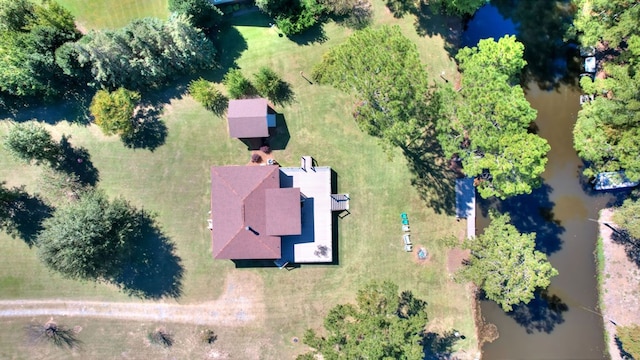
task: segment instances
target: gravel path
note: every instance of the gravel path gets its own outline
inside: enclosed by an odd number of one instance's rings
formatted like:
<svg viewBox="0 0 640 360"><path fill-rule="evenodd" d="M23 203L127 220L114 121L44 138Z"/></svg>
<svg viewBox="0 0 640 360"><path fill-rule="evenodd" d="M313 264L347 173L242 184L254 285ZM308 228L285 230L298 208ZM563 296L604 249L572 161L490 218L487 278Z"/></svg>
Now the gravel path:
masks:
<svg viewBox="0 0 640 360"><path fill-rule="evenodd" d="M265 310L261 286L256 290L244 285L251 279L246 274L232 277L228 277L223 294L214 301L196 304L182 305L172 302L107 302L52 299L32 300L0 300L0 318L17 317L56 316L73 316L143 321L175 322L180 323L206 325L241 326L263 321Z"/></svg>
<svg viewBox="0 0 640 360"><path fill-rule="evenodd" d="M612 230L603 223L609 223L613 224L611 219L613 214L612 209L605 209L600 212L599 227L600 235L603 240L605 260L602 288L600 292L603 306L602 312L605 328L608 334L608 344L610 357L614 360L621 359L620 352L615 342L616 326L623 326L635 324L640 324L640 312L629 309L637 309L640 304L638 289L640 282L640 277L637 265L628 259L623 245L611 241Z"/></svg>

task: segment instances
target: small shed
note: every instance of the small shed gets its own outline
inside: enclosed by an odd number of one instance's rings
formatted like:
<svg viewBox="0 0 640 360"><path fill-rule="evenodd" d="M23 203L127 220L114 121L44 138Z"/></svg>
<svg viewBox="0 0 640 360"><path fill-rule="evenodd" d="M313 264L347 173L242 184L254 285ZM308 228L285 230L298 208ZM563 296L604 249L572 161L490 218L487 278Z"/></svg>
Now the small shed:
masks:
<svg viewBox="0 0 640 360"><path fill-rule="evenodd" d="M269 136L269 128L276 127L276 115L269 105L266 99L262 98L248 99L230 100L227 114L229 133L230 137L237 138L263 138Z"/></svg>

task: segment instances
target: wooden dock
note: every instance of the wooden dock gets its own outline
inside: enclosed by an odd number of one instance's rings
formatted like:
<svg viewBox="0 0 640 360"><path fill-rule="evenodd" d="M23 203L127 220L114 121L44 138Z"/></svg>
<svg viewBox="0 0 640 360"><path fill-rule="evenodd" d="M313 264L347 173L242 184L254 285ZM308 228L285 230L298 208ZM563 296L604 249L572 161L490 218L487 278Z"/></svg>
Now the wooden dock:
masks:
<svg viewBox="0 0 640 360"><path fill-rule="evenodd" d="M467 220L467 237L471 238L476 236L476 209L475 188L473 185L473 178L461 178L456 180L456 184L455 188L456 194L456 217L459 219L463 218Z"/></svg>

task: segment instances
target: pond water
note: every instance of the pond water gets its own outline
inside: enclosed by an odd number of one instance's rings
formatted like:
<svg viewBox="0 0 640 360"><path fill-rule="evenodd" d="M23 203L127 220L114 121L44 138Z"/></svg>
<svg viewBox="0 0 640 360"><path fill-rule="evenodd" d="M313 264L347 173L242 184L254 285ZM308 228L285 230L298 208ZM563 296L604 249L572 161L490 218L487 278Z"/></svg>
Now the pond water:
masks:
<svg viewBox="0 0 640 360"><path fill-rule="evenodd" d="M549 255L550 262L559 272L547 290L538 294L530 304L516 307L512 312L506 313L492 301L481 300L482 314L488 322L496 325L499 333L498 339L483 346L483 359L605 359L602 318L597 309L597 296L596 269L593 255L597 236L597 223L588 219L597 219L599 210L614 200L614 195L594 192L586 181L580 176L582 163L572 146L572 131L579 109L579 90L573 78L573 64L579 61L574 46L569 46L556 37L563 33L557 27L566 26L569 8L563 7L564 1L496 1L493 6L484 6L469 23L462 44L469 46L486 37L498 38L506 34L516 34L526 46L525 57L529 64L529 72L524 78L526 97L539 114L536 120L537 133L550 143L549 161L543 175L544 185L529 195L516 197L500 202L479 201L477 225L479 234L487 224L487 209L492 206L510 214L514 225L522 232L536 232L537 248ZM535 48L544 44L544 49Z"/></svg>

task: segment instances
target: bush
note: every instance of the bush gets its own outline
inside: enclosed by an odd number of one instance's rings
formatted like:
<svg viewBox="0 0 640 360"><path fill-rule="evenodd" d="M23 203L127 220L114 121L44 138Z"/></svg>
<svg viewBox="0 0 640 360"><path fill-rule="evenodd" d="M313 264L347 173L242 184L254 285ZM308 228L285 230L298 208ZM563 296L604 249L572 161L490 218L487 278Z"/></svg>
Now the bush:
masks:
<svg viewBox="0 0 640 360"><path fill-rule="evenodd" d="M255 153L251 155L251 162L254 163L260 163L262 160L261 154Z"/></svg>
<svg viewBox="0 0 640 360"><path fill-rule="evenodd" d="M271 149L270 146L266 145L264 145L260 147L260 151L266 154L270 154L271 153Z"/></svg>
<svg viewBox="0 0 640 360"><path fill-rule="evenodd" d="M228 98L217 89L215 88L214 84L201 78L193 81L188 85L189 92L193 98L206 108L218 115L223 115L228 106Z"/></svg>
<svg viewBox="0 0 640 360"><path fill-rule="evenodd" d="M48 342L58 347L66 347L70 349L80 346L80 341L74 336L76 335L74 330L57 324L51 320L44 324L31 324L26 327L26 331L28 339L31 344L35 344L43 342Z"/></svg>
<svg viewBox="0 0 640 360"><path fill-rule="evenodd" d="M273 101L278 99L283 87L284 87L284 83L279 76L271 69L267 67L261 67L258 72L254 74L254 84L255 88L260 95Z"/></svg>
<svg viewBox="0 0 640 360"><path fill-rule="evenodd" d="M20 123L11 127L7 135L4 140L4 146L11 155L18 159L28 163L34 162L40 164L47 161L52 167L56 164L60 153L60 147L53 140L51 135L45 128L38 124L30 123Z"/></svg>
<svg viewBox="0 0 640 360"><path fill-rule="evenodd" d="M168 0L168 7L170 12L179 14L183 14L191 17L191 22L195 27L207 29L214 28L219 29L223 22L223 13L208 0Z"/></svg>
<svg viewBox="0 0 640 360"><path fill-rule="evenodd" d="M245 77L239 69L232 69L228 71L223 80L223 82L227 88L228 93L230 98L235 99L243 98L254 94L255 90L253 86L249 80Z"/></svg>
<svg viewBox="0 0 640 360"><path fill-rule="evenodd" d="M212 344L217 340L217 336L214 331L210 329L207 329L202 331L200 335L200 339L203 343L208 344Z"/></svg>
<svg viewBox="0 0 640 360"><path fill-rule="evenodd" d="M171 347L174 341L173 339L173 335L169 332L163 327L157 329L153 332L148 333L148 337L149 341L153 344L158 345L165 347Z"/></svg>
<svg viewBox="0 0 640 360"><path fill-rule="evenodd" d="M124 88L120 88L113 92L109 92L105 90L99 90L94 96L89 109L96 123L106 135L116 134L122 136L131 134L135 131L133 120L133 112L141 97L138 92L131 91Z"/></svg>

